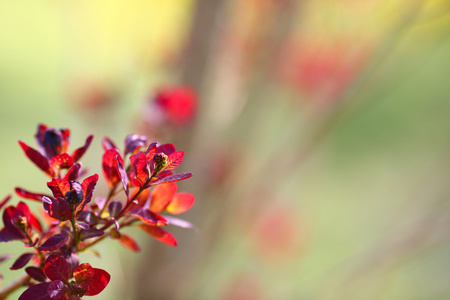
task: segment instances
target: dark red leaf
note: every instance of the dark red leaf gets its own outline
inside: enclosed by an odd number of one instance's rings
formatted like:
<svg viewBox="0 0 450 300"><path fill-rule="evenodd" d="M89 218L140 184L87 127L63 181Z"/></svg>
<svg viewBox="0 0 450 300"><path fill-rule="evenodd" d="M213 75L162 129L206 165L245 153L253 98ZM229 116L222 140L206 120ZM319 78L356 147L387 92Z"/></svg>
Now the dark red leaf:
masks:
<svg viewBox="0 0 450 300"><path fill-rule="evenodd" d="M60 280L55 280L57 281L52 281L48 287L47 291L50 296L52 300L64 300L69 299L70 295L71 295L70 290L68 286L64 284L64 282Z"/></svg>
<svg viewBox="0 0 450 300"><path fill-rule="evenodd" d="M126 172L124 169L123 163L124 163L123 159L119 156L116 156L116 166L119 173L122 184L125 192L127 196L129 195L128 182L128 180Z"/></svg>
<svg viewBox="0 0 450 300"><path fill-rule="evenodd" d="M25 143L19 140L19 144L27 157L38 167L48 175L51 177L55 176L54 175L54 171L51 167L46 157L44 157L41 153L25 144Z"/></svg>
<svg viewBox="0 0 450 300"><path fill-rule="evenodd" d="M120 157L118 158L121 159L123 166L123 159L122 159L118 150L114 148L113 148L106 150L103 155L102 160L102 171L105 179L109 187L112 188L116 186L121 180L119 172L117 168L117 162L116 157Z"/></svg>
<svg viewBox="0 0 450 300"><path fill-rule="evenodd" d="M70 168L66 174L63 179L69 181L77 180L79 178L82 165L81 163L77 163L73 165L72 168Z"/></svg>
<svg viewBox="0 0 450 300"><path fill-rule="evenodd" d="M94 276L93 280L89 283L87 285L87 291L85 295L88 296L93 296L98 294L104 290L104 289L108 284L110 280L110 274L104 270L102 269L94 268Z"/></svg>
<svg viewBox="0 0 450 300"><path fill-rule="evenodd" d="M168 176L165 177L161 179L151 183L150 185L155 185L165 183L173 182L183 180L191 177L192 175L192 173L179 173L181 174L176 174Z"/></svg>
<svg viewBox="0 0 450 300"><path fill-rule="evenodd" d="M63 221L69 220L72 218L72 214L70 206L66 200L62 198L58 198L54 199L44 196L42 199L44 210L48 213L50 217Z"/></svg>
<svg viewBox="0 0 450 300"><path fill-rule="evenodd" d="M115 217L119 214L123 207L121 202L117 201L111 201L111 202L108 207L109 214L113 217Z"/></svg>
<svg viewBox="0 0 450 300"><path fill-rule="evenodd" d="M159 241L168 245L173 246L177 246L177 242L174 236L168 232L162 229L161 227L144 224L141 224L138 226L154 238Z"/></svg>
<svg viewBox="0 0 450 300"><path fill-rule="evenodd" d="M141 136L134 134L130 134L132 135L128 135L125 139L125 154L123 155L126 155L130 153L135 153L133 152L137 151L146 144L148 140L147 137Z"/></svg>
<svg viewBox="0 0 450 300"><path fill-rule="evenodd" d="M34 253L24 253L26 254L22 254L13 264L10 268L12 270L16 270L21 268L25 266L30 260L33 257Z"/></svg>
<svg viewBox="0 0 450 300"><path fill-rule="evenodd" d="M60 280L66 283L67 283L69 278L70 278L70 266L66 260L65 258L60 255L55 254L51 254L53 255L48 256L45 263L44 268L44 272L46 275L51 281Z"/></svg>
<svg viewBox="0 0 450 300"><path fill-rule="evenodd" d="M10 199L12 196L10 195L8 195L1 201L0 206L0 210L3 208Z"/></svg>
<svg viewBox="0 0 450 300"><path fill-rule="evenodd" d="M155 141L150 144L145 152L146 157L148 161L150 161L152 160L155 153L156 153L157 147L157 141Z"/></svg>
<svg viewBox="0 0 450 300"><path fill-rule="evenodd" d="M147 163L146 155L141 151L134 155L130 156L130 160L135 173L136 177L140 183L141 186L145 184L145 183L149 178L149 171Z"/></svg>
<svg viewBox="0 0 450 300"><path fill-rule="evenodd" d="M105 151L106 151L112 148L117 149L118 149L117 147L112 140L111 140L107 137L105 136L102 140L102 146Z"/></svg>
<svg viewBox="0 0 450 300"><path fill-rule="evenodd" d="M50 238L45 241L42 245L38 247L39 250L44 251L50 251L58 249L62 247L68 241L69 237L70 236L64 233L60 233L50 237Z"/></svg>
<svg viewBox="0 0 450 300"><path fill-rule="evenodd" d="M53 300L49 295L47 291L48 288L50 284L49 282L44 282L46 283L42 283L34 285L30 287L22 293L18 300Z"/></svg>
<svg viewBox="0 0 450 300"><path fill-rule="evenodd" d="M15 223L16 214L17 210L14 206L7 206L3 213L3 220L5 227L6 230L10 233L17 237L16 239L24 239L25 237L22 232L18 229L16 224Z"/></svg>
<svg viewBox="0 0 450 300"><path fill-rule="evenodd" d="M157 214L152 212L148 209L147 209L140 207L130 211L129 214L138 218L142 221L147 224L154 225L165 225L167 224L167 220L166 220L161 216Z"/></svg>
<svg viewBox="0 0 450 300"><path fill-rule="evenodd" d="M51 182L47 182L47 186L49 187L52 192L54 197L57 198L64 198L64 196L70 189L71 188L70 183L68 180L57 178L53 178Z"/></svg>
<svg viewBox="0 0 450 300"><path fill-rule="evenodd" d="M84 146L81 147L76 149L71 155L73 159L74 162L77 162L84 154L90 145L92 141L93 137L93 135L91 135L86 138L86 140Z"/></svg>
<svg viewBox="0 0 450 300"><path fill-rule="evenodd" d="M40 269L36 267L28 267L24 269L28 275L34 279L41 282L44 282L47 278L43 271Z"/></svg>
<svg viewBox="0 0 450 300"><path fill-rule="evenodd" d="M34 200L40 202L42 201L42 197L48 195L43 194L30 192L22 188L18 187L16 187L15 190L16 194L21 197L28 199Z"/></svg>
<svg viewBox="0 0 450 300"><path fill-rule="evenodd" d="M73 166L74 165L74 161L72 157L68 154L67 153L63 153L55 156L51 158L50 163L51 166L55 169L67 169Z"/></svg>
<svg viewBox="0 0 450 300"><path fill-rule="evenodd" d="M167 184L159 185L154 188L151 193L151 195L150 210L153 212L158 213L164 210L169 203L171 202L175 195L177 190L177 184L175 183L169 183Z"/></svg>
<svg viewBox="0 0 450 300"><path fill-rule="evenodd" d="M135 252L139 252L141 250L139 246L135 240L131 237L127 235L123 234L121 234L119 240L120 243L125 247Z"/></svg>

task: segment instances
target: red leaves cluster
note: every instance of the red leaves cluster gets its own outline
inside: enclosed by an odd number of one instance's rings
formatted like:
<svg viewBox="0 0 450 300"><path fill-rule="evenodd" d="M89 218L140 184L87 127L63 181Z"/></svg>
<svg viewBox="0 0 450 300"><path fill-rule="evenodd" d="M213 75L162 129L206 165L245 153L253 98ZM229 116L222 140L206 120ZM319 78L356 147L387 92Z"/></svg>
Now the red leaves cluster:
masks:
<svg viewBox="0 0 450 300"><path fill-rule="evenodd" d="M105 137L102 142L104 153L102 159L102 172L109 190L108 196L91 201L99 176L95 174L78 181L85 173L79 160L92 142L92 135L86 139L85 145L68 154L70 130L50 128L40 123L35 136L39 151L19 140L19 143L26 156L52 180L46 183L51 194L30 192L21 187L15 189L16 194L25 199L41 202L46 213L44 217L48 224L43 229L39 221L23 201L14 206L5 207L11 196L7 197L0 202L0 209L4 208L3 217L4 228L0 230L0 242L19 240L30 250L20 255L11 266L12 271L25 268L25 272L30 276L29 286L20 297L21 300L32 299L78 299L83 296L92 296L101 292L109 284L110 275L104 270L93 268L87 263L79 264L77 253L92 246L106 237L116 239L124 246L134 251L140 251L138 243L129 235L122 233L122 229L135 224L155 239L170 246L176 246L177 242L174 236L163 228L170 224L183 227L192 227L189 222L172 217L162 213L179 214L190 209L195 200L191 193L178 193L176 181L183 180L191 177L192 173L173 173L184 159L184 152L176 150L173 144L149 143L146 137L131 134L125 138L123 155L113 141ZM116 195L123 191L126 196L126 201L115 199Z"/></svg>
<svg viewBox="0 0 450 300"><path fill-rule="evenodd" d="M82 296L93 296L99 294L108 284L111 276L103 269L92 268L89 263L84 263L79 265L72 271L70 265L64 257L60 255L53 254L48 256L44 264L43 273L38 269L32 269L27 273L34 279L42 283L34 285L27 289L19 298L19 300L33 300L37 299L48 300L61 300L78 299ZM48 278L51 282L45 281Z"/></svg>

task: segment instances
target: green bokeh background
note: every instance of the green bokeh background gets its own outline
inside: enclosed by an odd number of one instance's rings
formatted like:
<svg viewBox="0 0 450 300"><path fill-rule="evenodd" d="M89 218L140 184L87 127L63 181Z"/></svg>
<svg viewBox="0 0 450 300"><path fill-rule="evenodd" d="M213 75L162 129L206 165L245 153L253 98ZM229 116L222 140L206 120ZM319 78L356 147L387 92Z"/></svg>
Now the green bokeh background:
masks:
<svg viewBox="0 0 450 300"><path fill-rule="evenodd" d="M312 139L313 150L303 164L278 170L273 160L275 173L266 175L283 179L272 186L268 177L263 189L275 189L278 204L296 208L294 213L301 222L302 249L296 256L283 260L271 260L255 254L253 239L235 218L234 202L230 204L218 236L211 237L201 207L214 208L214 201L201 190L210 190L200 180L182 183L185 191L198 191L195 212L184 217L199 226L193 231L175 231L181 242L177 248L144 245L142 253L134 254L111 240L96 248L102 255L81 254L81 262L89 261L93 266L106 269L112 276L111 285L95 299L154 299L162 299L162 293L136 294L134 284L143 277L135 271L144 260L164 251L180 260L187 260L195 247L188 240L211 244L195 261L191 276L176 275L173 267L160 274L174 287L165 299L230 299L225 296L242 274L250 276L260 292L246 299L449 299L450 208L449 204L450 96L450 8L445 1L425 1L417 14L406 1L366 1L370 14L345 17L346 5L356 5L354 0L339 4L332 1L304 1L299 27L318 35L333 36L346 29L358 39L364 33L373 37L374 50L366 67L349 90L346 106L324 121L324 139ZM71 128L71 147L81 145L88 134L95 134L95 140L82 162L93 172L100 173L101 138L107 135L117 142L135 129L134 121L149 92L160 84L179 82L179 69L165 62L185 45L199 1L159 1L86 1L58 2L0 1L0 172L1 176L0 195L12 194L14 186L22 186L33 191L44 191L47 178L26 159L17 143L18 138L32 145L36 126L40 121L54 127ZM268 93L261 98L250 95L241 112L228 127L219 127L207 114L212 102L208 97L208 89L203 87L197 126L190 129L200 146L189 146L195 153L186 152L187 170L203 178L199 160L212 145L207 143L238 144L246 148L250 168L264 163L265 151L282 141L277 150L280 157L301 151L302 135L317 124L303 112L297 95L279 82L256 87ZM68 91L79 79L104 83L118 91L114 105L94 112L77 104ZM17 257L23 250L18 241L0 245L1 253L8 252ZM9 260L0 267L4 285L13 280L20 271L9 271ZM225 1L224 15L237 5L235 1ZM140 232L129 230L134 237L146 239ZM106 191L106 185L102 181L95 192ZM232 15L221 20L233 24ZM235 199L241 204L249 199ZM20 198L13 196L13 204Z"/></svg>

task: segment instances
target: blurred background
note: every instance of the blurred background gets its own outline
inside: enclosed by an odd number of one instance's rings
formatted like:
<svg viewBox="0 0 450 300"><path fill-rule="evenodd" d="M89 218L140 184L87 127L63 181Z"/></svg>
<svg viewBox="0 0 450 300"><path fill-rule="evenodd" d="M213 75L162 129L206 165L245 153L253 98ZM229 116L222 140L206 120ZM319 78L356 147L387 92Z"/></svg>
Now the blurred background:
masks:
<svg viewBox="0 0 450 300"><path fill-rule="evenodd" d="M449 181L450 119L450 2L446 0L285 0L47 1L1 0L0 5L0 199L11 193L16 185L45 193L47 178L21 153L17 139L33 145L37 123L72 129L71 149L81 146L89 133L96 136L82 163L94 172L101 174L101 139L107 135L121 147L126 134L137 133L187 151L179 172L192 172L195 176L179 184L179 190L196 194L195 207L181 216L195 225L194 230L171 228L179 247L169 247L132 228L127 233L136 238L143 251L136 254L111 240L95 247L102 257L87 253L79 258L112 274L110 285L95 299L209 299L232 300L275 299L450 299L450 188ZM11 260L1 265L4 286L21 275L21 271L9 271ZM23 250L19 241L0 245L1 253L12 252L14 258ZM94 195L105 195L108 186L101 180ZM20 200L14 195L12 205Z"/></svg>

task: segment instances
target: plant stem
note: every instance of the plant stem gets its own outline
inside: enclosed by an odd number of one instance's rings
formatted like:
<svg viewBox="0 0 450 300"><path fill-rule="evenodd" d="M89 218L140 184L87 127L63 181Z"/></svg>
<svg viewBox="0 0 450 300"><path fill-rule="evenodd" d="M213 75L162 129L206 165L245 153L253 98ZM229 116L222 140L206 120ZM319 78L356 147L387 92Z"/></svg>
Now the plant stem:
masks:
<svg viewBox="0 0 450 300"><path fill-rule="evenodd" d="M8 295L12 293L18 289L26 284L31 278L28 274L25 274L23 275L12 282L7 286L4 289L0 290L0 300L7 299Z"/></svg>

